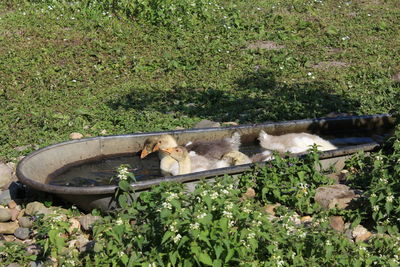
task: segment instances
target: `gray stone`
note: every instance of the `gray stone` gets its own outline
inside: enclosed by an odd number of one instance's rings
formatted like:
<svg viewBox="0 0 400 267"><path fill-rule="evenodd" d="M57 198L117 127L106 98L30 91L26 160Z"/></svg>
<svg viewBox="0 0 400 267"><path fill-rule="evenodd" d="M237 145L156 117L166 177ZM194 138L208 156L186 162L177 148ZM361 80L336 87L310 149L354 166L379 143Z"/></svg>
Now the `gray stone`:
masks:
<svg viewBox="0 0 400 267"><path fill-rule="evenodd" d="M78 249L81 253L83 252L87 252L92 251L95 245L95 241L91 241L87 242L84 246L78 248Z"/></svg>
<svg viewBox="0 0 400 267"><path fill-rule="evenodd" d="M12 181L13 177L13 170L7 165L1 162L0 163L0 188L3 187L4 187L10 183Z"/></svg>
<svg viewBox="0 0 400 267"><path fill-rule="evenodd" d="M36 255L40 254L41 250L41 247L40 246L36 244L33 244L26 247L26 249L27 253L31 255Z"/></svg>
<svg viewBox="0 0 400 267"><path fill-rule="evenodd" d="M15 263L12 263L6 266L7 267L23 267L19 264L14 262Z"/></svg>
<svg viewBox="0 0 400 267"><path fill-rule="evenodd" d="M14 234L15 231L19 226L17 222L8 222L6 223L0 223L0 234Z"/></svg>
<svg viewBox="0 0 400 267"><path fill-rule="evenodd" d="M33 225L33 221L31 217L22 217L17 221L19 221L19 225L24 228L31 228Z"/></svg>
<svg viewBox="0 0 400 267"><path fill-rule="evenodd" d="M69 137L69 138L74 140L83 138L83 134L76 132L74 132L70 134Z"/></svg>
<svg viewBox="0 0 400 267"><path fill-rule="evenodd" d="M50 213L51 211L41 203L39 202L32 202L28 204L27 205L25 209L25 213L28 215L45 214L45 215Z"/></svg>
<svg viewBox="0 0 400 267"><path fill-rule="evenodd" d="M203 120L197 123L194 127L195 128L204 128L215 127L219 127L221 126L219 122L216 122L208 120L204 119L206 120Z"/></svg>
<svg viewBox="0 0 400 267"><path fill-rule="evenodd" d="M27 228L20 227L16 229L14 233L14 236L18 238L19 239L24 240L28 238L30 234L30 230Z"/></svg>
<svg viewBox="0 0 400 267"><path fill-rule="evenodd" d="M11 202L11 199L10 190L6 189L8 190L2 190L0 193L0 204L2 205L6 205L10 200Z"/></svg>
<svg viewBox="0 0 400 267"><path fill-rule="evenodd" d="M90 230L95 222L101 219L101 217L99 216L94 216L90 214L86 214L88 215L81 216L79 219L79 223L80 222L82 228L86 231Z"/></svg>
<svg viewBox="0 0 400 267"><path fill-rule="evenodd" d="M278 44L272 41L256 41L256 42L249 44L246 48L246 49L251 50L261 49L264 50L279 50L285 48L285 46L283 45Z"/></svg>
<svg viewBox="0 0 400 267"><path fill-rule="evenodd" d="M334 184L336 185L325 186L317 188L316 193L314 198L316 202L326 209L337 208L342 209L347 208L350 202L354 199L359 197L354 190L351 190L348 186L340 184Z"/></svg>
<svg viewBox="0 0 400 267"><path fill-rule="evenodd" d="M10 220L11 220L12 215L11 214L10 210L9 209L1 208L0 209L0 222L6 222Z"/></svg>

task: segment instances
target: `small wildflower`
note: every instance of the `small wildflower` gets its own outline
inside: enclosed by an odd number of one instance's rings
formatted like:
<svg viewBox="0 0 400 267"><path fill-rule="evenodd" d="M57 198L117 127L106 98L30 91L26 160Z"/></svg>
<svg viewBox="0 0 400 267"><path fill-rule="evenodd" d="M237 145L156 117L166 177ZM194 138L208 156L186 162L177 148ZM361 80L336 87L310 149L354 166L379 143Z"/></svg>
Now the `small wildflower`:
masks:
<svg viewBox="0 0 400 267"><path fill-rule="evenodd" d="M373 207L373 211L375 211L375 212L379 211L379 206L378 205L374 205Z"/></svg>
<svg viewBox="0 0 400 267"><path fill-rule="evenodd" d="M212 200L213 198L213 200L218 198L218 193L216 192L213 192L210 196Z"/></svg>
<svg viewBox="0 0 400 267"><path fill-rule="evenodd" d="M163 202L162 204L163 208L170 209L172 209L172 205L171 204L167 202Z"/></svg>
<svg viewBox="0 0 400 267"><path fill-rule="evenodd" d="M203 214L199 214L197 217L197 219L204 219L202 218L206 217L207 214L206 213L202 213Z"/></svg>
<svg viewBox="0 0 400 267"><path fill-rule="evenodd" d="M345 36L341 38L343 41L349 40L351 38L349 36Z"/></svg>
<svg viewBox="0 0 400 267"><path fill-rule="evenodd" d="M327 245L325 246L331 246L333 244L329 241L331 240L327 240L325 244Z"/></svg>
<svg viewBox="0 0 400 267"><path fill-rule="evenodd" d="M195 230L199 229L200 224L198 222L194 222L196 223L190 224L190 228L191 230Z"/></svg>
<svg viewBox="0 0 400 267"><path fill-rule="evenodd" d="M392 195L388 195L386 198L387 202L393 202L394 196Z"/></svg>
<svg viewBox="0 0 400 267"><path fill-rule="evenodd" d="M182 237L179 233L174 237L173 238L174 243L177 243Z"/></svg>
<svg viewBox="0 0 400 267"><path fill-rule="evenodd" d="M386 184L388 181L386 178L381 178L380 177L379 182Z"/></svg>
<svg viewBox="0 0 400 267"><path fill-rule="evenodd" d="M308 72L307 75L310 76L312 75L312 72Z"/></svg>
<svg viewBox="0 0 400 267"><path fill-rule="evenodd" d="M255 238L256 234L252 232L248 234L248 238L253 239Z"/></svg>
<svg viewBox="0 0 400 267"><path fill-rule="evenodd" d="M118 218L115 223L117 224L115 225L122 225L123 224L123 220L120 218Z"/></svg>
<svg viewBox="0 0 400 267"><path fill-rule="evenodd" d="M232 212L226 211L224 209L223 214L225 217L230 219L234 217L233 216Z"/></svg>

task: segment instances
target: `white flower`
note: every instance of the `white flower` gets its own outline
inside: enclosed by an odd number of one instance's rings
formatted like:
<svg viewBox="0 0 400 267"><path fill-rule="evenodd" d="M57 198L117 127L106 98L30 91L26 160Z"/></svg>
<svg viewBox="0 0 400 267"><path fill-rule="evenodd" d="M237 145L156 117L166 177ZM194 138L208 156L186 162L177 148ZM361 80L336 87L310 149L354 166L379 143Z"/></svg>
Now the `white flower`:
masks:
<svg viewBox="0 0 400 267"><path fill-rule="evenodd" d="M177 223L175 220L169 227L170 231L173 232L177 232L178 231L176 227Z"/></svg>
<svg viewBox="0 0 400 267"><path fill-rule="evenodd" d="M224 189L220 191L222 192L221 193L225 194L229 194L229 191L225 189Z"/></svg>
<svg viewBox="0 0 400 267"><path fill-rule="evenodd" d="M120 218L118 218L115 223L117 224L115 225L122 225L123 224L123 220Z"/></svg>
<svg viewBox="0 0 400 267"><path fill-rule="evenodd" d="M235 222L235 221L230 220L228 223L229 226L232 227L234 226Z"/></svg>
<svg viewBox="0 0 400 267"><path fill-rule="evenodd" d="M305 233L307 232L301 232L301 234L300 232L298 236L301 238L305 238L307 234Z"/></svg>
<svg viewBox="0 0 400 267"><path fill-rule="evenodd" d="M213 198L213 200L217 198L218 198L218 193L217 192L213 192L210 196L212 200Z"/></svg>
<svg viewBox="0 0 400 267"><path fill-rule="evenodd" d="M333 244L329 241L331 240L327 240L325 244L327 245L325 246L331 246Z"/></svg>
<svg viewBox="0 0 400 267"><path fill-rule="evenodd" d="M223 214L225 217L230 219L234 217L233 216L232 212L230 212L225 210L224 209Z"/></svg>
<svg viewBox="0 0 400 267"><path fill-rule="evenodd" d="M388 195L386 198L387 202L393 202L394 196L392 195Z"/></svg>
<svg viewBox="0 0 400 267"><path fill-rule="evenodd" d="M122 251L120 251L119 253L118 251L118 256L121 257L125 255L126 254Z"/></svg>
<svg viewBox="0 0 400 267"><path fill-rule="evenodd" d="M380 177L379 182L386 184L388 182L387 179L383 178L381 178Z"/></svg>
<svg viewBox="0 0 400 267"><path fill-rule="evenodd" d="M343 41L349 40L351 38L349 36L345 36L341 38Z"/></svg>
<svg viewBox="0 0 400 267"><path fill-rule="evenodd" d="M203 214L199 214L197 217L197 219L201 219L205 217L207 214L205 213L201 213Z"/></svg>
<svg viewBox="0 0 400 267"><path fill-rule="evenodd" d="M227 209L225 210L231 210L233 207L233 203L228 203L225 208Z"/></svg>
<svg viewBox="0 0 400 267"><path fill-rule="evenodd" d="M370 197L375 198L378 196L374 193L372 193Z"/></svg>
<svg viewBox="0 0 400 267"><path fill-rule="evenodd" d="M245 207L243 208L243 212L248 213L252 212L251 211L249 208Z"/></svg>
<svg viewBox="0 0 400 267"><path fill-rule="evenodd" d="M163 208L170 209L172 209L172 205L171 204L167 202L163 202L162 204Z"/></svg>
<svg viewBox="0 0 400 267"><path fill-rule="evenodd" d="M191 230L195 230L199 229L200 224L198 222L194 222L196 223L190 224L190 228Z"/></svg>
<svg viewBox="0 0 400 267"><path fill-rule="evenodd" d="M174 199L178 198L178 194L176 193L170 193L170 195L165 199L168 201L170 201Z"/></svg>
<svg viewBox="0 0 400 267"><path fill-rule="evenodd" d="M248 238L253 239L255 238L256 234L252 232L248 234Z"/></svg>
<svg viewBox="0 0 400 267"><path fill-rule="evenodd" d="M174 243L177 243L182 237L179 233L174 237L173 238Z"/></svg>
<svg viewBox="0 0 400 267"><path fill-rule="evenodd" d="M310 76L312 75L312 72L308 72L307 75Z"/></svg>
<svg viewBox="0 0 400 267"><path fill-rule="evenodd" d="M374 205L373 207L373 211L375 211L375 212L379 211L379 206L378 205Z"/></svg>
<svg viewBox="0 0 400 267"><path fill-rule="evenodd" d="M375 159L379 161L382 161L383 159L383 157L381 156L376 156Z"/></svg>

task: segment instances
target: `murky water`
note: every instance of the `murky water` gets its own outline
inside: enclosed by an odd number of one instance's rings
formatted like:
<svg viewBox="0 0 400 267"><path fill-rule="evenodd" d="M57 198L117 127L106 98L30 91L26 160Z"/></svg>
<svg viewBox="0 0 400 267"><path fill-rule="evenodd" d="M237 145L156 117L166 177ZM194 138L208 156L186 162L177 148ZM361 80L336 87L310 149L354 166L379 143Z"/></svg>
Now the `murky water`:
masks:
<svg viewBox="0 0 400 267"><path fill-rule="evenodd" d="M100 159L93 161L84 162L78 165L67 168L56 175L48 178L48 183L53 185L72 186L85 186L85 187L115 184L115 182L111 179L117 175L116 169L122 164L127 164L131 166L130 172L133 172L138 181L156 178L161 176L159 168L159 160L156 153L151 154L142 161L138 155L132 154L116 156ZM372 142L376 140L370 137L343 137L323 136L339 147ZM240 151L250 156L263 151L262 148L256 143L250 143L248 144L242 144Z"/></svg>

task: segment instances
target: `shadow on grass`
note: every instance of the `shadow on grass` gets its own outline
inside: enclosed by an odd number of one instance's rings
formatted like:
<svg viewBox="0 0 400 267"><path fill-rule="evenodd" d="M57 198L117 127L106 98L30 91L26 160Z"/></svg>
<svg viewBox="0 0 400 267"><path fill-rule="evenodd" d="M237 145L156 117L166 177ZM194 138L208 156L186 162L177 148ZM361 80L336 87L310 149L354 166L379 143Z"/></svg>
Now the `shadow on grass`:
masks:
<svg viewBox="0 0 400 267"><path fill-rule="evenodd" d="M277 82L271 72L259 71L247 75L235 81L233 87L228 90L221 90L212 88L200 89L189 87L176 87L168 89L148 88L135 88L127 95L109 103L110 107L115 110L121 108L127 110L132 109L139 110L156 111L164 113L176 113L177 117L184 115L191 117L199 117L219 121L229 121L236 120L242 123L251 123L269 121L322 117L331 112L344 112L351 113L357 110L361 104L357 101L337 94L331 84L320 82L300 83L288 85L284 83Z"/></svg>

